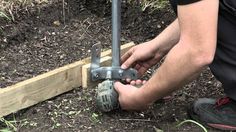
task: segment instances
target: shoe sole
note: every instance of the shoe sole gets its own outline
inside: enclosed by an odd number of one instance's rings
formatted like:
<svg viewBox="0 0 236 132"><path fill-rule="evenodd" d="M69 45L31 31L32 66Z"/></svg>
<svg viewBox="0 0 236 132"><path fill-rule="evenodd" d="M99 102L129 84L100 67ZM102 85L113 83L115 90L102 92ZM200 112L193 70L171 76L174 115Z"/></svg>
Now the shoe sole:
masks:
<svg viewBox="0 0 236 132"><path fill-rule="evenodd" d="M193 111L192 108L189 108L187 113L190 118L198 122L203 123L203 125L206 125L216 129L224 130L225 132L225 130L230 131L235 131L236 130L236 126L226 125L222 124L208 123L200 121L200 120Z"/></svg>

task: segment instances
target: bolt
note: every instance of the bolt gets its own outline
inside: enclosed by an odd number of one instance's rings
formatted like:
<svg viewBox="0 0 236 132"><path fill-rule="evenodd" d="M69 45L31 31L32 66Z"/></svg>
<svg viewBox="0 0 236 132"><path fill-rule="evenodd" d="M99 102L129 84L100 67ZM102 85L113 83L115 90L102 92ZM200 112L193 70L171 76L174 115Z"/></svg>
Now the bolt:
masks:
<svg viewBox="0 0 236 132"><path fill-rule="evenodd" d="M99 77L98 73L96 73L95 76L97 79Z"/></svg>
<svg viewBox="0 0 236 132"><path fill-rule="evenodd" d="M124 76L123 75L123 71L121 70L118 71L120 77Z"/></svg>
<svg viewBox="0 0 236 132"><path fill-rule="evenodd" d="M124 75L121 73L119 73L119 76L122 77Z"/></svg>
<svg viewBox="0 0 236 132"><path fill-rule="evenodd" d="M112 71L107 71L106 75L106 79L111 79L112 77Z"/></svg>

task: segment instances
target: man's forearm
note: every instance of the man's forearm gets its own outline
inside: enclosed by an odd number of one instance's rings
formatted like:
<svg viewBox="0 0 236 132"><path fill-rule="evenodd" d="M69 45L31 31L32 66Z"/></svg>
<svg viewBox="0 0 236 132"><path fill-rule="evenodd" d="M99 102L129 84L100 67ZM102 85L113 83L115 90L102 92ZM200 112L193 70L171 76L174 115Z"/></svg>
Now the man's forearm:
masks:
<svg viewBox="0 0 236 132"><path fill-rule="evenodd" d="M155 38L152 41L151 39L151 43L156 46L154 46L157 51L157 53L163 54L162 55L162 56L166 55L173 46L177 44L180 38L180 31L178 19L177 19L171 23L168 27Z"/></svg>
<svg viewBox="0 0 236 132"><path fill-rule="evenodd" d="M208 62L199 62L197 56L193 55L191 50L184 47L180 44L176 44L171 50L168 54L163 64L162 65L153 76L140 90L140 94L138 94L138 98L142 99L143 103L145 104L149 104L156 100L161 98L169 94L186 83L194 79L202 69L202 68L208 64Z"/></svg>

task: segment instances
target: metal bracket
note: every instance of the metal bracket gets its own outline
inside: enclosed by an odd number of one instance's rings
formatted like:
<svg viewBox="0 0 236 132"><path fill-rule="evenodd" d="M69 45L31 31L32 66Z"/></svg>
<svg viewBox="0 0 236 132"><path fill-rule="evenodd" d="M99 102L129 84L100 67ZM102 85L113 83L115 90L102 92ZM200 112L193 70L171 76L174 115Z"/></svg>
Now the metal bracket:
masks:
<svg viewBox="0 0 236 132"><path fill-rule="evenodd" d="M91 60L91 70L90 68L91 71L100 67L100 62L101 48L101 44L100 43L96 43L98 44L94 44L92 47L91 52L92 53Z"/></svg>
<svg viewBox="0 0 236 132"><path fill-rule="evenodd" d="M91 70L92 78L91 78L93 81L105 79L116 80L122 80L128 78L133 79L131 80L137 79L137 71L133 69L124 70L119 67L116 68L112 67L102 67L100 68L99 68Z"/></svg>
<svg viewBox="0 0 236 132"><path fill-rule="evenodd" d="M100 60L101 48L101 44L98 43L98 44L93 45L91 52L92 52L91 67L90 72L91 70L91 80L94 81L107 79L114 80L122 80L128 78L132 79L133 80L137 79L137 72L136 70L131 68L126 70L122 69L118 66L106 67L100 67Z"/></svg>

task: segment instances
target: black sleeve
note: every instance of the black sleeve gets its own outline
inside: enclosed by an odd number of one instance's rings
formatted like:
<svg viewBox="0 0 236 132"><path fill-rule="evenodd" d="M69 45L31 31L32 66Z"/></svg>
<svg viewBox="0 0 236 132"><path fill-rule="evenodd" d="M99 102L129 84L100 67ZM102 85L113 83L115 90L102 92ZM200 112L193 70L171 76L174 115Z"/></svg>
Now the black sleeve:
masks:
<svg viewBox="0 0 236 132"><path fill-rule="evenodd" d="M172 7L175 13L177 14L177 5L184 5L189 4L200 1L202 0L169 0Z"/></svg>
<svg viewBox="0 0 236 132"><path fill-rule="evenodd" d="M178 5L183 5L190 4L201 0L176 0L178 1Z"/></svg>

